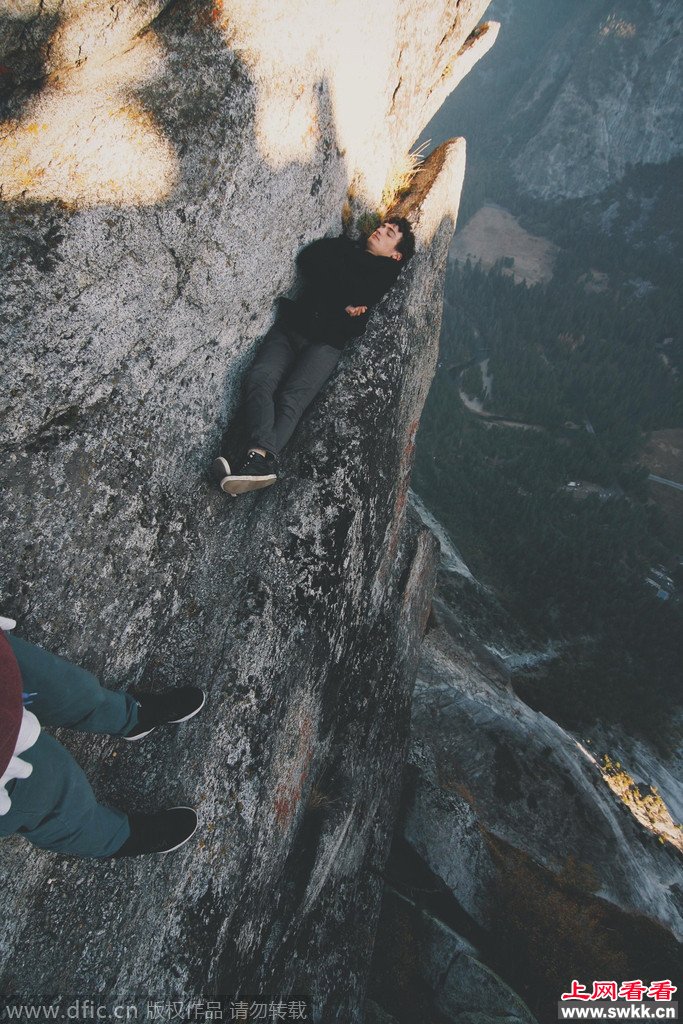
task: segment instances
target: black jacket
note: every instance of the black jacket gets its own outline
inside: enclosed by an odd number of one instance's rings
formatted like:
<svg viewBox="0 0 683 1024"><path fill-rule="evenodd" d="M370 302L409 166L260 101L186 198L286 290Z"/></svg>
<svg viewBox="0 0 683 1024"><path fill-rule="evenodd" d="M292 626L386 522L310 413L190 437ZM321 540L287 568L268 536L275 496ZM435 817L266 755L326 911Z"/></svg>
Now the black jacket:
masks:
<svg viewBox="0 0 683 1024"><path fill-rule="evenodd" d="M297 264L304 277L304 290L295 300L281 298L280 314L285 324L292 327L313 342L328 344L341 349L350 338L360 336L365 330L373 305L377 303L394 283L403 265L401 261L367 252L363 243L357 243L341 235L335 238L322 238L308 245L297 255ZM368 307L367 313L354 317L345 312L346 305Z"/></svg>

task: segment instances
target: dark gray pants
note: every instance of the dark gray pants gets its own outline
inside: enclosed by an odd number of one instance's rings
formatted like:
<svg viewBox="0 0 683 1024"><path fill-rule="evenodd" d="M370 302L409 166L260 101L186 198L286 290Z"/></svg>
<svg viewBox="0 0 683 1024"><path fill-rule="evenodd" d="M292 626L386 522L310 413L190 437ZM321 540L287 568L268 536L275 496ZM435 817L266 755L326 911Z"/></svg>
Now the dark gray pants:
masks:
<svg viewBox="0 0 683 1024"><path fill-rule="evenodd" d="M289 440L304 411L319 392L339 361L341 351L331 345L310 343L306 338L276 321L267 334L246 377L245 392L246 415L250 447L261 447L277 456Z"/></svg>

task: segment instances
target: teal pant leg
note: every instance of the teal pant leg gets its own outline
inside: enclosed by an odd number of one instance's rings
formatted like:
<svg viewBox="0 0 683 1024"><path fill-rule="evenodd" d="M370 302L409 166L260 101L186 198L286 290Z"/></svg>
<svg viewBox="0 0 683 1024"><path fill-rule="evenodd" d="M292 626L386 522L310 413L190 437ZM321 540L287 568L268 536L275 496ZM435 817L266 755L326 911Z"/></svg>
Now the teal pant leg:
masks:
<svg viewBox="0 0 683 1024"><path fill-rule="evenodd" d="M78 731L126 736L138 722L138 705L130 695L105 689L91 673L39 647L11 634L7 634L22 675L24 691L34 694L25 704L37 717L42 725L55 726L67 726Z"/></svg>
<svg viewBox="0 0 683 1024"><path fill-rule="evenodd" d="M37 847L55 852L85 857L106 857L116 852L131 834L127 814L98 803L84 774L69 752L53 737L42 731L35 744L19 756L33 765L33 771L27 778L11 780L6 787L12 805L6 815L0 815L0 837L19 833Z"/></svg>

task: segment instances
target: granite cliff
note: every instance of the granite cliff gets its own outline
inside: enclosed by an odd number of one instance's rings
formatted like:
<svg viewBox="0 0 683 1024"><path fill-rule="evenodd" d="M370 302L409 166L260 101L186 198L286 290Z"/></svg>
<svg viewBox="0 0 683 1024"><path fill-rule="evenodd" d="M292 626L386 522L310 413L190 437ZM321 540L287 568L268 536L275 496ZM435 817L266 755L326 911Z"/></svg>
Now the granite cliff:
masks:
<svg viewBox="0 0 683 1024"><path fill-rule="evenodd" d="M408 742L411 693L436 565L433 539L407 511L415 433L437 355L444 265L457 211L464 166L464 141L451 141L431 156L406 204L416 225L419 252L297 434L277 487L233 503L210 485L204 473L238 407L241 373L273 318L275 297L292 284L295 251L317 235L339 232L343 203L353 213L376 205L395 166L450 90L494 40L495 26L471 37L487 0L444 0L425 9L413 0L387 0L380 4L203 2L55 2L16 5L3 15L0 235L2 239L4 384L1 412L3 612L19 619L19 633L95 671L107 686L165 685L190 679L208 690L207 707L196 723L136 746L63 734L104 800L138 810L191 801L201 814L197 841L172 858L112 865L74 861L31 850L17 837L2 843L3 899L0 988L34 998L55 992L141 999L180 994L309 992L315 1021L361 1021L387 854Z"/></svg>
<svg viewBox="0 0 683 1024"><path fill-rule="evenodd" d="M512 162L517 183L534 195L554 199L597 193L622 177L628 164L663 163L680 154L680 97L683 75L679 38L683 24L683 13L675 0L621 0L617 3L579 5L579 9L554 40L553 51L546 50L542 64L517 97L510 114L516 124L534 125L536 130Z"/></svg>
<svg viewBox="0 0 683 1024"><path fill-rule="evenodd" d="M682 84L680 37L683 26L683 14L675 0L578 0L574 4L556 0L494 0L487 14L502 23L495 61L484 61L471 78L445 104L425 133L437 140L456 123L464 134L472 134L474 161L486 180L497 163L511 179L509 184L522 193L551 201L596 194L621 179L628 165L665 163L681 154L681 118L679 98Z"/></svg>
<svg viewBox="0 0 683 1024"><path fill-rule="evenodd" d="M392 884L385 889L371 993L403 1022L402 1009L430 1005L449 1021L487 1020L505 1012L509 1021L550 1020L565 978L598 973L607 977L648 971L676 976L683 933L683 866L680 804L680 751L667 761L613 729L597 728L577 734L528 706L510 685L511 667L554 657L554 650L533 649L534 642L504 609L496 590L475 580L443 530L438 531L442 552L441 567L412 701L410 744L397 832L386 872ZM600 752L606 749L622 759L642 785L618 771L612 778L601 767ZM493 968L515 989L500 1006L501 983ZM418 500L417 507L433 529L433 520Z"/></svg>

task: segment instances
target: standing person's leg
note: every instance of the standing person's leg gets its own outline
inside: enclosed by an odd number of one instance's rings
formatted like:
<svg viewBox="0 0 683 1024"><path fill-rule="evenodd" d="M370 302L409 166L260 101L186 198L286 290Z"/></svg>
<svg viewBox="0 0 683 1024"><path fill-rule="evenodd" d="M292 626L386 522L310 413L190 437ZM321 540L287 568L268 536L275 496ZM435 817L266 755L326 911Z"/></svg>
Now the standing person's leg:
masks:
<svg viewBox="0 0 683 1024"><path fill-rule="evenodd" d="M123 812L98 803L84 774L69 752L53 737L42 731L35 744L21 754L21 760L31 764L34 768L28 777L9 780L6 791L11 801L9 811L0 817L0 837L19 834L41 849L84 857L107 857L120 850L131 834L130 818Z"/></svg>
<svg viewBox="0 0 683 1024"><path fill-rule="evenodd" d="M21 672L24 689L29 695L27 706L37 717L43 726L68 726L78 731L125 736L134 730L138 723L139 705L131 695L105 689L91 673L33 644L8 634L8 638Z"/></svg>
<svg viewBox="0 0 683 1024"><path fill-rule="evenodd" d="M252 365L247 373L245 384L245 413L250 447L261 448L273 453L275 444L274 421L275 417L274 396L279 384L288 370L295 361L296 353L289 337L277 320L267 334Z"/></svg>
<svg viewBox="0 0 683 1024"><path fill-rule="evenodd" d="M168 852L185 844L197 828L197 813L190 807L171 807L152 814L126 813L98 803L87 779L69 752L56 740L42 731L35 743L18 756L33 767L27 777L9 779L5 788L11 802L8 812L0 816L0 837L20 833L35 845L48 850L85 857L124 856ZM18 637L8 637L20 669L28 708L43 725L68 726L78 731L104 733L137 740L160 725L181 722L193 717L204 706L205 693L196 687L178 687L161 694L128 694L106 690L92 674Z"/></svg>
<svg viewBox="0 0 683 1024"><path fill-rule="evenodd" d="M300 350L297 360L275 398L275 414L274 428L275 446L272 453L278 455L291 437L303 413L320 391L334 370L341 356L341 350L327 344L309 344Z"/></svg>
<svg viewBox="0 0 683 1024"><path fill-rule="evenodd" d="M39 848L86 857L108 856L117 851L130 835L129 817L121 811L98 803L84 774L69 752L57 740L42 731L35 744L21 754L21 759L34 767L29 777L9 781L7 791L12 803L8 812L0 817L0 837L18 832ZM81 668L39 647L11 634L6 634L20 669L27 707L35 714L42 725L68 726L78 731L124 735L136 726L138 719L138 704L130 695L104 689L94 676Z"/></svg>
<svg viewBox="0 0 683 1024"><path fill-rule="evenodd" d="M67 726L77 731L120 736L129 740L141 739L160 726L184 722L194 717L205 704L205 694L200 688L188 685L172 687L159 693L135 690L132 694L107 689L89 672L37 646L12 635L7 635L22 676L24 691L29 694L26 705L44 726Z"/></svg>

